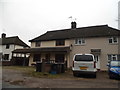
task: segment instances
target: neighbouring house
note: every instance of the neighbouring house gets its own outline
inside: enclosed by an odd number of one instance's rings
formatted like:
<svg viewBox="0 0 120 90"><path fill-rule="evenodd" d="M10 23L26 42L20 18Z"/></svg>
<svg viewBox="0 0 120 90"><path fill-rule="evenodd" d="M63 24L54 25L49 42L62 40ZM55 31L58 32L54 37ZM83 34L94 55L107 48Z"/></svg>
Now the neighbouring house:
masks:
<svg viewBox="0 0 120 90"><path fill-rule="evenodd" d="M14 51L16 49L29 48L29 46L20 39L19 38L18 36L10 37L6 37L6 35L4 32L1 36L0 41L0 57L2 58L0 58L2 62L2 65L11 65L12 59L13 58L12 51ZM14 57L21 57L19 55L17 56L14 55Z"/></svg>
<svg viewBox="0 0 120 90"><path fill-rule="evenodd" d="M119 45L120 39L120 31L107 25L92 26L86 27L76 28L76 22L72 22L71 24L71 28L70 29L56 30L52 31L48 31L44 34L37 37L31 40L29 40L31 43L31 48L29 49L19 49L14 51L14 53L19 53L23 52L26 53L30 53L29 61L29 65L36 64L36 62L47 61L53 61L57 63L66 63L66 64L68 68L72 67L73 57L76 54L82 53L82 54L86 53L90 53L94 54L95 58L97 62L97 68L101 70L107 70L107 63L111 60L118 60L120 57L120 43Z"/></svg>

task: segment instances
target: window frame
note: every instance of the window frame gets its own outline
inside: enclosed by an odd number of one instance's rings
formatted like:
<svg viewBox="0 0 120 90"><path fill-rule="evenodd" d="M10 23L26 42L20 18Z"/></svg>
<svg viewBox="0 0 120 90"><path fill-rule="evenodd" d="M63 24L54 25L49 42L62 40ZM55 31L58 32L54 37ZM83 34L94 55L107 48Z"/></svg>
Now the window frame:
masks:
<svg viewBox="0 0 120 90"><path fill-rule="evenodd" d="M9 54L4 54L3 57L3 61L9 61Z"/></svg>
<svg viewBox="0 0 120 90"><path fill-rule="evenodd" d="M114 36L115 37L109 37L108 40L109 44L118 44L118 37ZM116 40L115 41L115 39L116 39Z"/></svg>
<svg viewBox="0 0 120 90"><path fill-rule="evenodd" d="M65 40L56 40L56 46L65 46Z"/></svg>
<svg viewBox="0 0 120 90"><path fill-rule="evenodd" d="M86 42L85 38L76 38L75 41L75 45L85 45L86 43ZM81 42L81 43L80 44L80 42Z"/></svg>
<svg viewBox="0 0 120 90"><path fill-rule="evenodd" d="M41 42L35 42L35 47L40 47L41 46Z"/></svg>
<svg viewBox="0 0 120 90"><path fill-rule="evenodd" d="M9 49L10 48L10 44L6 44L6 49Z"/></svg>
<svg viewBox="0 0 120 90"><path fill-rule="evenodd" d="M107 59L108 57L108 62L110 62L112 60L118 60L120 58L120 54L108 54ZM115 59L112 58L117 58Z"/></svg>
<svg viewBox="0 0 120 90"><path fill-rule="evenodd" d="M33 62L41 61L41 54L34 54L33 57Z"/></svg>

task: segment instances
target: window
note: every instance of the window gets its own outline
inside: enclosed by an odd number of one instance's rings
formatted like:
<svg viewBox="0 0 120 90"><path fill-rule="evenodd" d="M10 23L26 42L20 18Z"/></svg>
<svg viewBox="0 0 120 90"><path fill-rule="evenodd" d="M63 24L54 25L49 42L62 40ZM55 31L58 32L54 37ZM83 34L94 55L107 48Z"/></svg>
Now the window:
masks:
<svg viewBox="0 0 120 90"><path fill-rule="evenodd" d="M114 54L112 55L108 55L108 61L115 60L120 60L120 55Z"/></svg>
<svg viewBox="0 0 120 90"><path fill-rule="evenodd" d="M93 56L89 55L76 55L75 57L75 61L93 61Z"/></svg>
<svg viewBox="0 0 120 90"><path fill-rule="evenodd" d="M6 49L9 49L10 45L8 43L6 46Z"/></svg>
<svg viewBox="0 0 120 90"><path fill-rule="evenodd" d="M65 58L65 55L63 54L55 54L55 62L58 63L64 63L65 59L64 61Z"/></svg>
<svg viewBox="0 0 120 90"><path fill-rule="evenodd" d="M45 61L50 61L50 54L45 54Z"/></svg>
<svg viewBox="0 0 120 90"><path fill-rule="evenodd" d="M75 44L78 45L84 45L85 43L85 39L83 38L77 38L79 39L75 39Z"/></svg>
<svg viewBox="0 0 120 90"><path fill-rule="evenodd" d="M33 62L38 61L42 61L40 60L41 58L41 54L34 54L33 61Z"/></svg>
<svg viewBox="0 0 120 90"><path fill-rule="evenodd" d="M56 40L56 46L64 46L65 44L65 40Z"/></svg>
<svg viewBox="0 0 120 90"><path fill-rule="evenodd" d="M35 45L36 47L40 47L41 46L41 42L36 42Z"/></svg>
<svg viewBox="0 0 120 90"><path fill-rule="evenodd" d="M9 54L4 54L3 59L4 60L6 61L9 60Z"/></svg>
<svg viewBox="0 0 120 90"><path fill-rule="evenodd" d="M118 43L118 38L116 37L110 37L109 39L109 43L112 44L114 44Z"/></svg>

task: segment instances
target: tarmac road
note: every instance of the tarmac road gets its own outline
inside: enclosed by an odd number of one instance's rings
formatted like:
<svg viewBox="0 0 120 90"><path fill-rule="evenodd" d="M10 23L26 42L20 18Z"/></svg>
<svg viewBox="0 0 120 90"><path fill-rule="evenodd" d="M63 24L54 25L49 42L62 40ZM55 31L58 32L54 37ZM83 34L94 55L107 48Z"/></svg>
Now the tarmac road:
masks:
<svg viewBox="0 0 120 90"><path fill-rule="evenodd" d="M4 82L3 80L2 84L3 82L2 87L3 88L25 88L23 86L17 85L13 85L8 82ZM0 88L0 90L1 90L1 89Z"/></svg>
<svg viewBox="0 0 120 90"><path fill-rule="evenodd" d="M10 87L9 88L19 87L32 88L118 88L118 84L120 84L120 82L117 80L113 80L109 79L107 73L105 72L98 72L97 74L97 78L92 78L78 77L74 77L71 72L67 77L63 78L52 79L44 78L37 78L33 77L25 76L23 72L15 70L9 69L4 69L3 72L3 86L4 88L8 88L8 86ZM5 85L8 84L9 84L9 85Z"/></svg>

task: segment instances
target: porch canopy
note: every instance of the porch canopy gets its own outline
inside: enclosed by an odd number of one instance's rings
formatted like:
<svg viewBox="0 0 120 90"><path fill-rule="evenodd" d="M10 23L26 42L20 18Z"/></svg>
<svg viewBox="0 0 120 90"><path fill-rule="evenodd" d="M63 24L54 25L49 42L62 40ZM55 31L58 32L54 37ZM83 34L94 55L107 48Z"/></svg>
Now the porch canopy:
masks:
<svg viewBox="0 0 120 90"><path fill-rule="evenodd" d="M35 48L21 49L17 49L12 52L13 53L31 53L44 52L69 52L70 51L70 47L45 47L43 48Z"/></svg>

